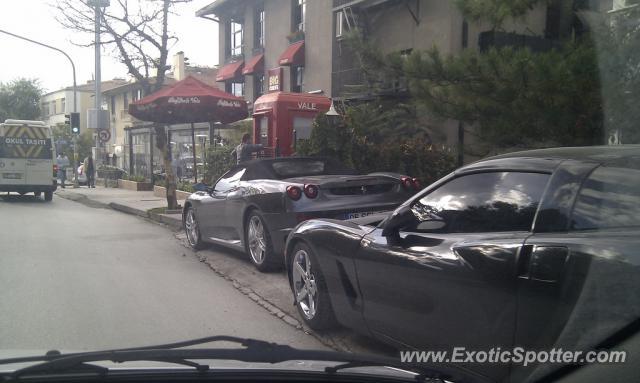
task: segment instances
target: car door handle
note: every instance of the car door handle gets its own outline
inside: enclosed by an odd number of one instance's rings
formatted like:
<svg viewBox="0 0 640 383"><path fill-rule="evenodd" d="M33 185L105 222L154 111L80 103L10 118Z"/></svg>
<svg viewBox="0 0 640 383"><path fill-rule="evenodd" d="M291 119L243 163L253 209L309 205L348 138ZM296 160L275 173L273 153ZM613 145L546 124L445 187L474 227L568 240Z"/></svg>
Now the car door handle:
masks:
<svg viewBox="0 0 640 383"><path fill-rule="evenodd" d="M519 278L542 282L553 283L557 282L561 279L569 254L568 248L560 246L548 246L526 245L521 248L517 265Z"/></svg>

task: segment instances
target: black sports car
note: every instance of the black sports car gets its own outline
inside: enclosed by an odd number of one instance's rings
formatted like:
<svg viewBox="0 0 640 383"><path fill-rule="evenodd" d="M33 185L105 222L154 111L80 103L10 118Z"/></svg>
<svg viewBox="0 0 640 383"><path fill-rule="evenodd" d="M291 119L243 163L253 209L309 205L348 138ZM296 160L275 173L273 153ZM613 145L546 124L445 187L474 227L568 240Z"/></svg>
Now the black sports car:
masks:
<svg viewBox="0 0 640 383"><path fill-rule="evenodd" d="M260 271L283 266L282 251L288 234L295 225L309 218L320 217L342 219L355 218L382 211L391 211L420 188L417 180L401 175L389 173L379 173L359 175L334 160L325 158L291 157L283 158L254 160L234 167L222 176L208 192L195 192L185 202L183 213L183 222L189 243L196 249L202 248L206 241L245 250Z"/></svg>
<svg viewBox="0 0 640 383"><path fill-rule="evenodd" d="M588 350L629 329L629 324L637 327L640 313L640 146L565 148L529 151L499 156L468 165L441 179L404 203L384 219L372 217L370 223L324 219L307 221L297 226L289 236L285 252L289 280L300 315L313 329L327 327L334 321L405 349L436 350L463 346L468 350L512 349L519 346L531 350L551 350L552 346L570 350ZM528 366L493 363L478 363L467 366L495 380L522 381L525 377L537 376L555 365Z"/></svg>

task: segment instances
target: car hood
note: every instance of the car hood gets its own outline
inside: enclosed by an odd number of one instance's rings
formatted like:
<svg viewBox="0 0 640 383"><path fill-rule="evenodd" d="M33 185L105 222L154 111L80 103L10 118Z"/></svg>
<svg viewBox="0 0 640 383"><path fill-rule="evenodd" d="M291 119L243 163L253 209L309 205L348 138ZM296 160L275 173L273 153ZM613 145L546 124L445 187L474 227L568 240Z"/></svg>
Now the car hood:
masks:
<svg viewBox="0 0 640 383"><path fill-rule="evenodd" d="M235 370L250 371L272 371L297 373L302 372L323 372L325 368L341 364L341 362L294 360L277 363L266 363L246 362L230 360L215 360L198 360L199 364L208 365L214 371L231 371ZM112 370L122 372L138 372L145 371L161 373L165 371L176 373L193 371L193 368L181 366L169 362L149 361L130 361L124 362L100 361L90 363ZM392 377L410 380L415 378L416 372L402 370L397 368L380 366L365 366L343 370L344 373L355 373L376 376ZM18 350L0 350L0 359L23 357L46 354L48 350L30 350L20 349ZM9 364L0 366L0 374L8 374L25 367L39 363L40 362L25 362L21 363ZM63 354L83 352L88 350L60 350Z"/></svg>

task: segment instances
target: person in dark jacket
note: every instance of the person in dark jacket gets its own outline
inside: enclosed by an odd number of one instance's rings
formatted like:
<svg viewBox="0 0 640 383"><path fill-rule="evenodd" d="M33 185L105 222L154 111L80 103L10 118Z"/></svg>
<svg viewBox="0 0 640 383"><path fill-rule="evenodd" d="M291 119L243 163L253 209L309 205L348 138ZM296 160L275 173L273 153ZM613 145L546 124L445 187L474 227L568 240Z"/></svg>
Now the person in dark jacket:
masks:
<svg viewBox="0 0 640 383"><path fill-rule="evenodd" d="M95 188L95 165L92 156L91 152L84 162L83 167L87 180L87 184L88 188Z"/></svg>
<svg viewBox="0 0 640 383"><path fill-rule="evenodd" d="M242 138L242 142L236 147L235 152L237 163L238 164L248 161L252 159L252 153L259 152L264 148L262 144L250 144L250 134L244 134Z"/></svg>

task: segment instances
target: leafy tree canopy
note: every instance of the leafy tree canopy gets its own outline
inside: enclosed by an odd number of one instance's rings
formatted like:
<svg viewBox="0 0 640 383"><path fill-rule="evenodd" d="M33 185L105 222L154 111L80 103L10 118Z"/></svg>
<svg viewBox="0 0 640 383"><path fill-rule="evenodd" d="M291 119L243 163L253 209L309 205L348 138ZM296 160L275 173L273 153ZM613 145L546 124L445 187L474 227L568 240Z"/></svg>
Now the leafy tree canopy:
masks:
<svg viewBox="0 0 640 383"><path fill-rule="evenodd" d="M455 0L456 5L467 19L474 21L488 21L496 28L500 27L506 19L516 19L524 17L530 11L539 3L549 1L547 0Z"/></svg>
<svg viewBox="0 0 640 383"><path fill-rule="evenodd" d="M43 92L38 80L34 79L19 78L8 83L0 83L0 121L3 122L7 119L14 119L37 120L40 116L40 98Z"/></svg>

